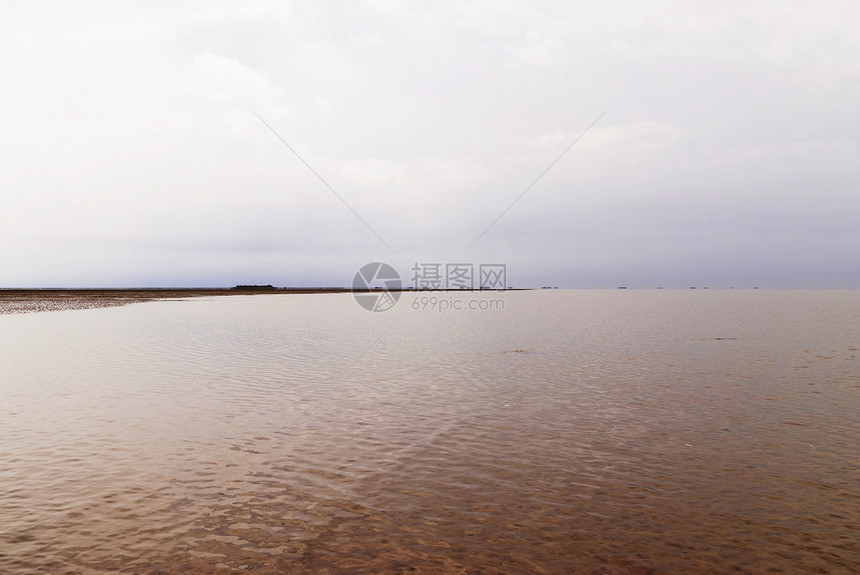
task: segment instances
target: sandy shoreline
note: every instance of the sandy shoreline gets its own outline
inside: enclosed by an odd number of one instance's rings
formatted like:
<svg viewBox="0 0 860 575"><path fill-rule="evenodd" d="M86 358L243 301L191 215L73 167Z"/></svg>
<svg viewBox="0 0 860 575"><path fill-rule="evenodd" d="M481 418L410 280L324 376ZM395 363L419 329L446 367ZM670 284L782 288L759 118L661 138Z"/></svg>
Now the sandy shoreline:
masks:
<svg viewBox="0 0 860 575"><path fill-rule="evenodd" d="M199 297L253 295L292 294L324 294L349 293L374 290L358 290L336 287L308 288L261 288L252 286L236 288L113 288L97 289L92 288L74 289L12 289L0 288L0 315L113 307L164 299L181 299ZM463 293L461 289L438 289L431 292L448 292ZM500 291L523 291L529 288L516 288ZM411 292L411 288L393 291Z"/></svg>
<svg viewBox="0 0 860 575"><path fill-rule="evenodd" d="M164 299L180 299L197 297L270 294L325 293L341 293L351 291L343 288L291 288L277 289L189 288L176 289L166 288L150 288L146 289L0 289L0 314L13 314L113 307Z"/></svg>

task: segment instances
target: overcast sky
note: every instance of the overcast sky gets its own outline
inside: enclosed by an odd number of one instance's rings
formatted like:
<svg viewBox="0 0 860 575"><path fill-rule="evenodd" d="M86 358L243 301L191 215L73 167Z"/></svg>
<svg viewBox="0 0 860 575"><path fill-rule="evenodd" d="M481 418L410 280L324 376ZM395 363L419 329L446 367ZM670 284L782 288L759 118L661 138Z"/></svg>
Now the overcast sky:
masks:
<svg viewBox="0 0 860 575"><path fill-rule="evenodd" d="M664 286L860 287L860 4L853 2L568 2L562 1L404 2L374 0L362 2L5 2L0 11L0 287L211 286L257 283L281 285L350 285L354 271L368 261L389 261L406 277L414 262L506 263L512 285L573 287ZM466 248L605 110L605 114L467 253ZM364 224L254 114L263 118L369 225Z"/></svg>

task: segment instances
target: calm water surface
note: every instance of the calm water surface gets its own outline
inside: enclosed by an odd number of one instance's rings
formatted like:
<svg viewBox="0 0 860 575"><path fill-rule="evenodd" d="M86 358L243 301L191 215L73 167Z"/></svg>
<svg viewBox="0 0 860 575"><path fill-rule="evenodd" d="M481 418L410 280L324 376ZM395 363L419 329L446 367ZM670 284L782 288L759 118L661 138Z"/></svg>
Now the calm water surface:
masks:
<svg viewBox="0 0 860 575"><path fill-rule="evenodd" d="M758 573L860 573L860 291L624 291L550 291L457 295L461 298L504 298L504 311L414 311L410 293L389 313L367 313L346 294L253 296L158 302L106 309L0 317L0 573Z"/></svg>

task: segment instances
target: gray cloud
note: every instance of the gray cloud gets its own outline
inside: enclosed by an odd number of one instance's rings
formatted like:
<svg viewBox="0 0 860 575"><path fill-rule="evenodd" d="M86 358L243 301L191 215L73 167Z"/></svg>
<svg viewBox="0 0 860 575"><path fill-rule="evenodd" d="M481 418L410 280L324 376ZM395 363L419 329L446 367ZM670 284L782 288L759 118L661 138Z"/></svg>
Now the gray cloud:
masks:
<svg viewBox="0 0 860 575"><path fill-rule="evenodd" d="M579 4L501 2L431 3L412 8L395 2L270 2L146 5L33 3L4 9L0 23L0 146L4 167L0 175L0 286L69 285L210 285L257 282L291 285L348 284L354 270L369 259L391 259L405 274L413 261L462 261L464 249L603 109L610 111L466 256L471 261L508 262L515 284L576 287L729 285L844 287L860 285L860 208L856 103L860 90L860 9L850 2L693 5L672 2ZM260 123L251 110L261 114L395 250L393 255Z"/></svg>

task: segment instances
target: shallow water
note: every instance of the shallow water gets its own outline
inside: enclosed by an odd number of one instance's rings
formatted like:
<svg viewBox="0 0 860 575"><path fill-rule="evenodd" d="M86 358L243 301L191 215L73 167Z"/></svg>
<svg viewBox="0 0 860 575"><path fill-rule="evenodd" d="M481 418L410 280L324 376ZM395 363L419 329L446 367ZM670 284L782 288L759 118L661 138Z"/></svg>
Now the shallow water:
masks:
<svg viewBox="0 0 860 575"><path fill-rule="evenodd" d="M0 573L847 573L860 570L860 291L561 291L448 295L461 299L504 298L504 311L415 311L409 293L388 313L367 313L346 294L253 296L157 302L105 309L0 317Z"/></svg>

